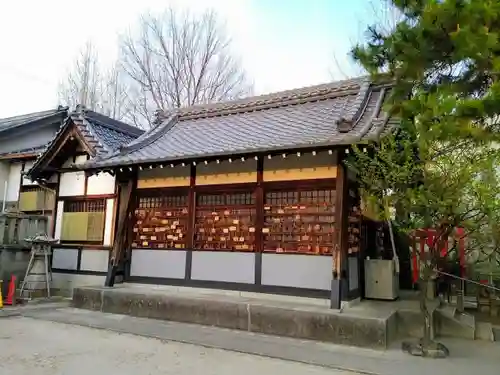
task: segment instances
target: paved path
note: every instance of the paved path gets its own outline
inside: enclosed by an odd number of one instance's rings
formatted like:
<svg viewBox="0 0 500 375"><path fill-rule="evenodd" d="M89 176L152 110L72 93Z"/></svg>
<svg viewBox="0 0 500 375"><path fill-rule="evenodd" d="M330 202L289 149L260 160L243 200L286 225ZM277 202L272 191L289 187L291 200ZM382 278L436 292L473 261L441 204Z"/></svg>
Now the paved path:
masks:
<svg viewBox="0 0 500 375"><path fill-rule="evenodd" d="M78 326L31 319L23 317L0 318L0 375L53 375L66 374L70 375L109 374L133 375L164 374L187 375L253 375L257 374L268 375L284 374L291 375L307 374L314 375L354 375L349 373L316 366L204 347L174 342L166 342L156 339Z"/></svg>
<svg viewBox="0 0 500 375"><path fill-rule="evenodd" d="M193 361L202 366L215 366L213 371L219 375L227 373L242 375L260 370L262 374L287 373L275 370L290 371L287 375L300 374L334 374L351 375L356 373L386 375L441 375L445 374L462 375L498 375L500 366L500 343L458 340L443 340L451 351L451 357L443 360L424 359L410 356L401 352L399 343L392 349L384 351L365 349L230 330L218 328L148 319L54 306L28 309L18 312L18 316L0 318L0 375L12 374L1 370L3 347L14 348L29 340L28 327L44 327L48 338L34 338L40 342L35 348L53 347L53 352L47 352L48 358L56 357L59 349L82 353L92 352L96 357L95 363L84 361L86 367L105 362L106 367L124 360L121 353L125 350L130 355L148 358L149 353L157 353L148 366L154 366L157 357L162 362L180 363L173 374L183 374L181 366L185 366L194 375L198 373L211 374L208 369L199 370L188 363ZM23 338L17 343L17 335L7 334L10 338L2 339L15 325ZM168 369L151 367L150 374L170 373ZM46 374L77 374L78 369L68 372L64 369ZM124 363L134 371L138 368L130 361ZM230 370L226 363L233 364L237 370ZM44 372L30 372L30 375L45 374ZM13 372L17 375L24 375L23 372ZM75 356L73 364L79 363ZM239 360L243 365L235 365ZM141 374L149 374L145 369ZM101 329L88 329L81 326Z"/></svg>

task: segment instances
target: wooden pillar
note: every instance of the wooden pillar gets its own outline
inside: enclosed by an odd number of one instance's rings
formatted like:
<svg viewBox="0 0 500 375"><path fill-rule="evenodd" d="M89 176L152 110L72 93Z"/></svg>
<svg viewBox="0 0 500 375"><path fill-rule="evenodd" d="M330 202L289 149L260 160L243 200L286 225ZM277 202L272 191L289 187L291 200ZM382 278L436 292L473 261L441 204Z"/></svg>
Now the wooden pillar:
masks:
<svg viewBox="0 0 500 375"><path fill-rule="evenodd" d="M332 258L331 306L332 309L340 309L341 305L341 301L345 298L346 286L346 276L347 246L347 196L348 192L347 181L347 173L345 165L343 163L344 150L336 151L337 168L336 187L335 222L335 239L334 250Z"/></svg>
<svg viewBox="0 0 500 375"><path fill-rule="evenodd" d="M263 235L262 231L264 226L264 201L263 178L263 169L264 161L262 156L260 156L257 161L257 184L255 192L256 200L255 199L256 209L255 240L255 272L254 276L255 280L255 285L261 285L262 269L262 254L264 249L263 242Z"/></svg>
<svg viewBox="0 0 500 375"><path fill-rule="evenodd" d="M116 213L117 217L115 229L115 235L111 252L105 284L105 286L111 287L114 286L116 276L119 265L125 261L127 252L130 247L130 232L133 215L133 210L135 203L135 189L137 182L137 174L116 174L116 180L118 184L117 207Z"/></svg>
<svg viewBox="0 0 500 375"><path fill-rule="evenodd" d="M185 280L191 280L192 259L192 255L194 244L194 232L196 216L196 194L195 190L196 184L196 166L191 164L190 171L190 183L188 195L188 227L186 248L187 248L186 254L185 273Z"/></svg>

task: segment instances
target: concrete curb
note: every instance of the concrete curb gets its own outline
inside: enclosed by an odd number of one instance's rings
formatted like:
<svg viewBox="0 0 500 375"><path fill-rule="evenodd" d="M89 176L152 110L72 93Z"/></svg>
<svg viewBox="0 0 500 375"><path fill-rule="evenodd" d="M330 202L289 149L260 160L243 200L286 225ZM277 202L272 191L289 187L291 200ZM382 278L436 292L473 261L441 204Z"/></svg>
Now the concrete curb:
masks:
<svg viewBox="0 0 500 375"><path fill-rule="evenodd" d="M192 323L210 326L303 339L370 348L385 349L395 337L396 331L389 326L395 325L395 315L381 318L359 316L323 309L290 308L234 299L199 298L155 293L146 294L138 292L100 288L74 288L72 306L95 311L186 323Z"/></svg>

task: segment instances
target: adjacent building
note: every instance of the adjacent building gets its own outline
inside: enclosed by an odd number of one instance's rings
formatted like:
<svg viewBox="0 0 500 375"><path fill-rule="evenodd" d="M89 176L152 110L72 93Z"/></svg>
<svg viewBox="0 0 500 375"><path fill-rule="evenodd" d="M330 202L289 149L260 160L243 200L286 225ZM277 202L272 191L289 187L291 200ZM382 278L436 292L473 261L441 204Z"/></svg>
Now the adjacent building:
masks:
<svg viewBox="0 0 500 375"><path fill-rule="evenodd" d="M51 140L60 128L68 114L66 107L59 107L55 109L7 118L0 119L0 210L23 211L29 213L43 213L51 216L53 208L53 193L42 188L35 182L23 177L23 172L30 169L38 155Z"/></svg>
<svg viewBox="0 0 500 375"><path fill-rule="evenodd" d="M54 247L52 260L53 278L53 288L68 291L75 285L95 284L104 283L104 276L107 270L109 254L114 238L115 215L117 200L115 178L112 174L89 175L75 168L75 164L82 163L90 159L103 156L134 140L142 134L143 130L78 106L75 111L67 113L57 131L46 143L29 169L24 168L29 179L37 182L39 186L53 192L52 207L54 219L48 234L61 241L59 245Z"/></svg>

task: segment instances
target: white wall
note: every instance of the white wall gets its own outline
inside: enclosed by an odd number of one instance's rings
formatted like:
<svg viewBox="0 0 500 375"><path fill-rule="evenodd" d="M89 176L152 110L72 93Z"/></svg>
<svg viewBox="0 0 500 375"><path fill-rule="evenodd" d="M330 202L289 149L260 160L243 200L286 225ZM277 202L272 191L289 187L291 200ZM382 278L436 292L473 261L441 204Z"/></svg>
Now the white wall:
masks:
<svg viewBox="0 0 500 375"><path fill-rule="evenodd" d="M332 272L332 256L326 256L307 255L289 254L263 254L262 259L262 272L261 281L263 285L303 288L326 290L330 290L331 286Z"/></svg>
<svg viewBox="0 0 500 375"><path fill-rule="evenodd" d="M35 161L26 161L25 164L24 168L24 172L26 172L30 170L33 165L34 165ZM37 185L37 183L35 182L33 182L29 179L25 177L23 177L22 185L24 186L29 185Z"/></svg>
<svg viewBox="0 0 500 375"><path fill-rule="evenodd" d="M21 182L22 163L12 163L10 167L9 175L8 179L7 196L7 202L13 202L18 201L19 197L19 190Z"/></svg>
<svg viewBox="0 0 500 375"><path fill-rule="evenodd" d="M109 250L84 249L82 251L80 270L91 271L106 272L108 269L109 257L110 253Z"/></svg>
<svg viewBox="0 0 500 375"><path fill-rule="evenodd" d="M87 195L114 194L115 190L115 177L107 173L101 173L97 175L93 175L88 178L87 187Z"/></svg>
<svg viewBox="0 0 500 375"><path fill-rule="evenodd" d="M115 200L113 199L107 199L106 203L105 224L105 228L103 241L103 245L105 246L109 246L112 245L114 217L115 219L114 212L114 204Z"/></svg>
<svg viewBox="0 0 500 375"><path fill-rule="evenodd" d="M78 260L78 249L64 248L54 248L53 251L52 268L58 269L73 270L77 270Z"/></svg>
<svg viewBox="0 0 500 375"><path fill-rule="evenodd" d="M0 161L0 202L2 202L4 198L5 188L5 182L8 181L10 168L10 164L6 161ZM1 207L0 205L0 209L1 211Z"/></svg>
<svg viewBox="0 0 500 375"><path fill-rule="evenodd" d="M80 196L84 195L85 191L85 172L79 171L77 172L70 172L62 173L60 177L59 196Z"/></svg>
<svg viewBox="0 0 500 375"><path fill-rule="evenodd" d="M61 238L62 224L63 210L64 206L64 202L62 201L58 201L57 204L57 211L55 225L54 237L55 239L59 239Z"/></svg>
<svg viewBox="0 0 500 375"><path fill-rule="evenodd" d="M255 281L255 253L249 253L226 252L198 251L193 251L192 256L192 260L191 279L196 280L231 282L253 284Z"/></svg>
<svg viewBox="0 0 500 375"><path fill-rule="evenodd" d="M136 276L166 278L184 279L185 275L186 255L187 251L175 250L168 250L134 249L132 253L130 276Z"/></svg>

